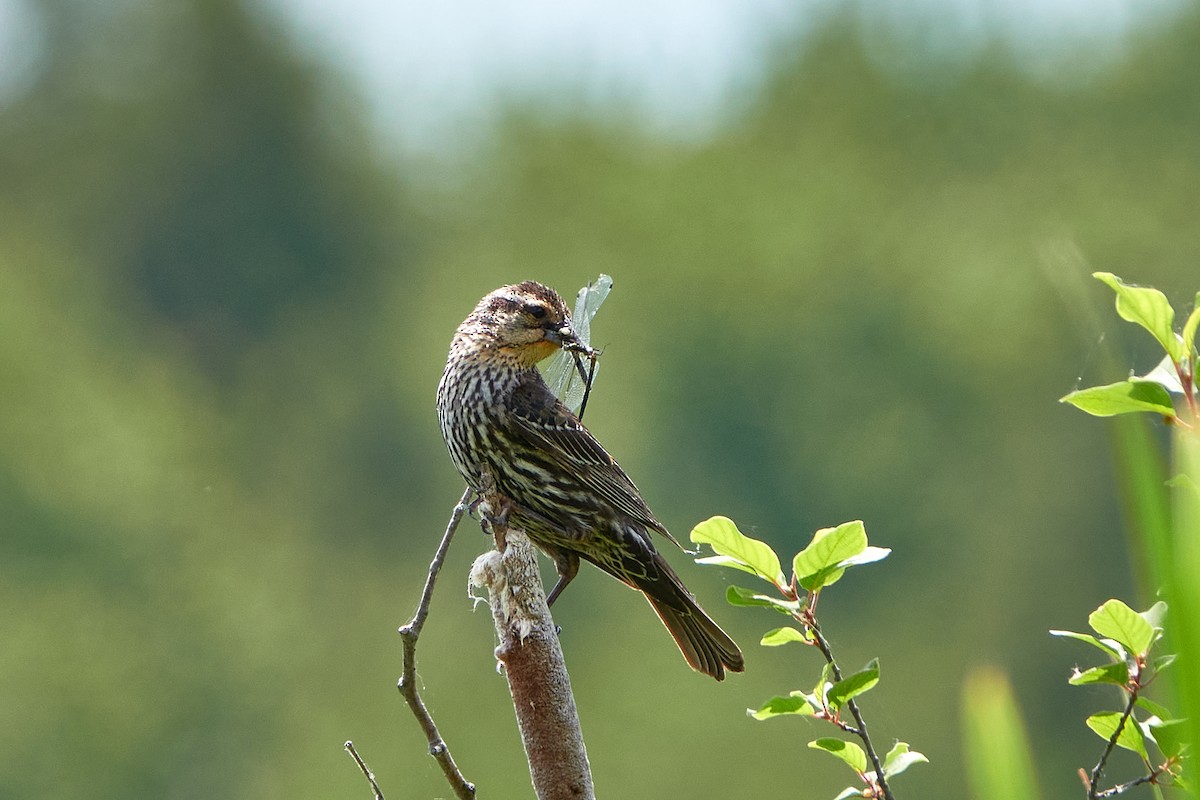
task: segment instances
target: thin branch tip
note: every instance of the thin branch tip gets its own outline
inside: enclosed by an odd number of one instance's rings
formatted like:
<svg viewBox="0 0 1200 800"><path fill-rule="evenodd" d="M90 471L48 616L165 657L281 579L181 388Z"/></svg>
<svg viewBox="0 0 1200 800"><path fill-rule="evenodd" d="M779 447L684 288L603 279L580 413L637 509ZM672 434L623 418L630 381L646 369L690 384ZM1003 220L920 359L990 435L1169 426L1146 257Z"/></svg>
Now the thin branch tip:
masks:
<svg viewBox="0 0 1200 800"><path fill-rule="evenodd" d="M351 756L370 785L373 793L374 800L385 800L383 793L377 782L373 773L355 749L352 741L347 740L343 747Z"/></svg>
<svg viewBox="0 0 1200 800"><path fill-rule="evenodd" d="M432 559L418 605L411 620L398 629L404 643L402 672L396 686L426 736L430 753L437 761L458 800L472 800L476 793L475 785L464 777L452 757L416 687L416 645L430 609L434 587L454 534L463 516L469 508L469 501L476 493L468 486L453 510L442 538ZM376 800L383 800L382 795L377 793Z"/></svg>

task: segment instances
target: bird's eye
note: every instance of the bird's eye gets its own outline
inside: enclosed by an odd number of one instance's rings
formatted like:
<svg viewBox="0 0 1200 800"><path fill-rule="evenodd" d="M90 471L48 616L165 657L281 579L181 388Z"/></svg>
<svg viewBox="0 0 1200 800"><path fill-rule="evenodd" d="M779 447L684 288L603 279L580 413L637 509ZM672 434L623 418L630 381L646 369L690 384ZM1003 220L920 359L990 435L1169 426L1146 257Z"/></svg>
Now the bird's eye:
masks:
<svg viewBox="0 0 1200 800"><path fill-rule="evenodd" d="M535 319L540 320L545 319L548 313L546 308L539 304L534 304L530 303L525 305L524 311Z"/></svg>

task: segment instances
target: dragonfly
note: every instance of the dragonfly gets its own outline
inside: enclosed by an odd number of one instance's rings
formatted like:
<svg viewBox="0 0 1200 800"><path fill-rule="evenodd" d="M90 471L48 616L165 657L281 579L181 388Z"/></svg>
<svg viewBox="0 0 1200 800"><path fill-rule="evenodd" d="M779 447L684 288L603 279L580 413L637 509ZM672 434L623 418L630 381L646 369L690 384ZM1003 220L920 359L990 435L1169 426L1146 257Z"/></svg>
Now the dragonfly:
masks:
<svg viewBox="0 0 1200 800"><path fill-rule="evenodd" d="M594 281L589 283L578 291L572 321L572 328L581 345L562 349L545 362L542 372L547 384L560 400L582 419L598 368L598 359L602 352L590 346L590 325L598 310L611 290L613 282L610 276L602 274ZM585 358L589 363L585 370L584 363Z"/></svg>

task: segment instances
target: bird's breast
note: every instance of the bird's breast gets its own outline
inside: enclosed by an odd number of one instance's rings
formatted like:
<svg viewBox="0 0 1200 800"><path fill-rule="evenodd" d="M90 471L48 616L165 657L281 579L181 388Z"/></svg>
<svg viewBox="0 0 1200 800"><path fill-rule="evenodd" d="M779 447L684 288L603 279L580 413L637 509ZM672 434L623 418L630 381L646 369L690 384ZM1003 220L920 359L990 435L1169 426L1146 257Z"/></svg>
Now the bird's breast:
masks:
<svg viewBox="0 0 1200 800"><path fill-rule="evenodd" d="M472 486L479 488L479 476L484 468L491 468L492 457L498 448L497 430L505 405L516 384L510 371L481 362L461 359L451 359L440 383L437 395L437 409L442 433L455 465Z"/></svg>

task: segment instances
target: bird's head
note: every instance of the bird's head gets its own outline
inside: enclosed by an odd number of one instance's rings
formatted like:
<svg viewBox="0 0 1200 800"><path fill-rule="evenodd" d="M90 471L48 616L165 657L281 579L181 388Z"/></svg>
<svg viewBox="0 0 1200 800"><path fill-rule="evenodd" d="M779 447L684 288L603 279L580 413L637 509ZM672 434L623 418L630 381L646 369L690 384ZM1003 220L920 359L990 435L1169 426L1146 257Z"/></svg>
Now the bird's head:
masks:
<svg viewBox="0 0 1200 800"><path fill-rule="evenodd" d="M495 348L525 364L532 366L562 348L589 353L589 348L581 343L572 328L570 312L560 295L551 288L531 280L521 283L502 287L485 296L459 328L459 334L482 346Z"/></svg>

